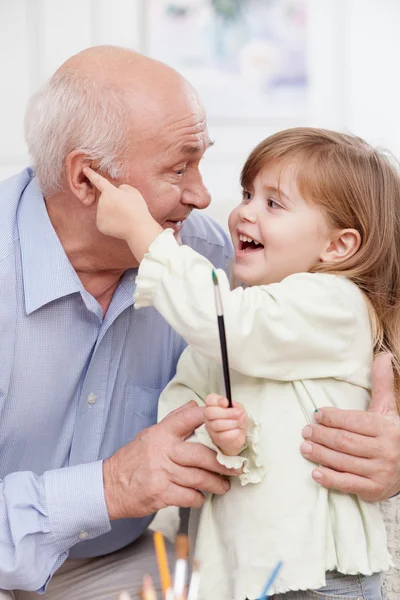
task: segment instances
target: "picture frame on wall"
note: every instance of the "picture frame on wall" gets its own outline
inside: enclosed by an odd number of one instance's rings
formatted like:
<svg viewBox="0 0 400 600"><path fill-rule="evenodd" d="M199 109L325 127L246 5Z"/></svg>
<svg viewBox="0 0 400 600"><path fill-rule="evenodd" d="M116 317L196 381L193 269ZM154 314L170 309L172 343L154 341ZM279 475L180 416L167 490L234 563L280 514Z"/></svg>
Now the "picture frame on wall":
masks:
<svg viewBox="0 0 400 600"><path fill-rule="evenodd" d="M254 122L300 118L307 112L309 81L307 54L307 0L147 0L144 4L144 20L143 43L145 53L174 67L192 83L202 98L210 120L242 122Z"/></svg>

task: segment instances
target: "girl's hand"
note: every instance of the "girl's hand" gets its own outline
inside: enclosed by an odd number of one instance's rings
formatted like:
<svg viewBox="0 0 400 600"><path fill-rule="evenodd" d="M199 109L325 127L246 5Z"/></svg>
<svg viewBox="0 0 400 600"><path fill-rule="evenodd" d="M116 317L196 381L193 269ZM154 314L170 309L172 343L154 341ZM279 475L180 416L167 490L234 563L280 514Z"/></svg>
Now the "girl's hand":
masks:
<svg viewBox="0 0 400 600"><path fill-rule="evenodd" d="M150 245L163 230L161 226L154 220L150 213L143 197L137 189L125 184L117 187L89 167L84 167L83 172L92 184L101 192L98 201L96 224L101 233L127 241L134 256L140 262L149 249Z"/></svg>
<svg viewBox="0 0 400 600"><path fill-rule="evenodd" d="M98 200L98 204L96 221L98 229L104 234L121 239L127 240L135 223L140 223L142 218L151 218L146 202L138 190L128 185L124 184L118 187L114 186L112 183L89 167L84 167L83 171L85 175L94 186L101 192Z"/></svg>
<svg viewBox="0 0 400 600"><path fill-rule="evenodd" d="M206 428L213 441L221 450L226 455L234 456L238 454L245 443L246 439L248 424L248 418L245 408L239 402L233 402L233 407L229 408L229 403L227 399L216 394L211 394L206 397L205 422Z"/></svg>

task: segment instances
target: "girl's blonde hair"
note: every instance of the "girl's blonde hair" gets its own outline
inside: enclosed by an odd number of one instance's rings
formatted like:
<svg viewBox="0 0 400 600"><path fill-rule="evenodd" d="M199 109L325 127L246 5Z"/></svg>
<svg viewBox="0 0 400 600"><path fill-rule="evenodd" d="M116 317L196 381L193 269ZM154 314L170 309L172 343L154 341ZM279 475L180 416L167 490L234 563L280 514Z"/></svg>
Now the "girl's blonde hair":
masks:
<svg viewBox="0 0 400 600"><path fill-rule="evenodd" d="M367 297L371 318L375 353L387 351L392 354L396 380L396 390L400 388L400 177L397 169L386 154L373 148L360 138L327 130L311 128L293 128L274 134L259 144L251 153L242 170L241 182L244 189L251 187L257 175L269 164L278 162L282 166L294 162L297 170L297 186L304 199L321 207L334 227L339 229L354 228L361 234L361 246L354 255L338 264L318 263L312 271L337 274L348 278L358 285Z"/></svg>

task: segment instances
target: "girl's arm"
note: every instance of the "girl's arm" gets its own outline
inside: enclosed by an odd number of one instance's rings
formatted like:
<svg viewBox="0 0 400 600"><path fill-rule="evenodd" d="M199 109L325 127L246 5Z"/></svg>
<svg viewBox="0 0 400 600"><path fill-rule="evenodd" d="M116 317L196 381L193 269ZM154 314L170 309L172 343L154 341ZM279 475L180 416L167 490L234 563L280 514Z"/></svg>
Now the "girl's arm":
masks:
<svg viewBox="0 0 400 600"><path fill-rule="evenodd" d="M288 381L320 377L339 377L352 372L355 367L351 360L359 361L360 357L350 352L355 335L357 317L365 322L366 343L369 329L367 310L356 286L341 278L328 275L303 273L291 276L277 284L232 290L224 271L217 270L223 306L230 368L250 376ZM222 363L217 323L211 263L188 247L178 245L170 229L157 236L140 266L135 297L135 307L154 306L170 324L196 351L210 359Z"/></svg>

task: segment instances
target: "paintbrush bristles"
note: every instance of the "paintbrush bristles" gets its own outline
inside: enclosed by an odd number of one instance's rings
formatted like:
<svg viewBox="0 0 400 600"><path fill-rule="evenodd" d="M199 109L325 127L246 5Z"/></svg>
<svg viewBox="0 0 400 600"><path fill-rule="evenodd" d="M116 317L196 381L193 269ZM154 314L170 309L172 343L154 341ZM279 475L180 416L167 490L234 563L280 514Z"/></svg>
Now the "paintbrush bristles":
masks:
<svg viewBox="0 0 400 600"><path fill-rule="evenodd" d="M214 284L214 288L215 300L217 316L222 316L223 314L222 301L219 286L218 279L216 274L214 270L212 270L212 279Z"/></svg>

